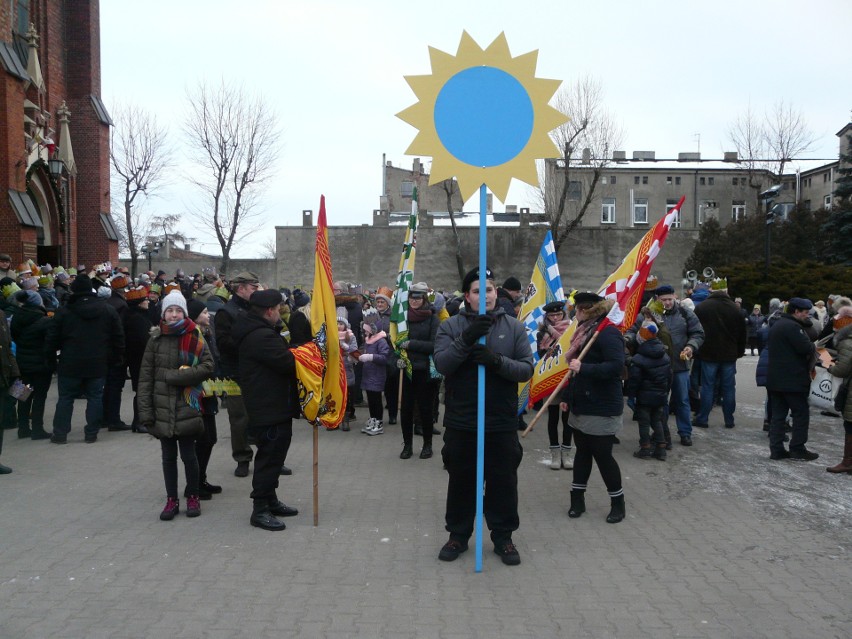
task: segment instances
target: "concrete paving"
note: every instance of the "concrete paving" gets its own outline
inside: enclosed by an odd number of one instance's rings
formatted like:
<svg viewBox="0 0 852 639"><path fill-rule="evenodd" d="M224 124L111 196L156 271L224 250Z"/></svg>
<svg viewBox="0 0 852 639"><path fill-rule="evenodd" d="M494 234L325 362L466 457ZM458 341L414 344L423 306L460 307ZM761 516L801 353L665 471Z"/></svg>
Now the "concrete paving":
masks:
<svg viewBox="0 0 852 639"><path fill-rule="evenodd" d="M852 637L852 607L849 602L852 495L852 476L826 474L824 466L838 462L842 447L841 420L813 413L809 447L822 454L818 462L770 462L765 434L761 431L763 390L754 387L754 356L740 362L736 429L724 430L718 407L710 416L711 429L697 431L692 449L676 445L666 462L633 459L638 433L627 417L616 452L624 477L628 518L618 525L605 524L609 498L596 469L589 483L587 514L573 521L566 516L571 472L549 470L546 427L537 427L525 441L520 476L521 527L514 537L523 561L519 567L504 567L486 539L482 573L475 573L473 548L453 563L438 562L436 554L446 539L442 518L447 479L438 454L430 460L398 459L402 439L398 426L387 426L385 435L369 438L358 431L319 433L319 526L312 526L311 430L297 421L288 462L295 475L282 478L281 499L302 511L278 534L248 526L250 480L233 476L226 413L218 417L220 440L211 462L210 481L224 485L224 493L202 504L201 518L159 521L164 495L158 442L146 435L102 432L96 444L83 443L83 403L78 401L68 445L15 439L16 431L7 431L2 459L15 473L0 478L0 638L281 637L774 637ZM128 422L131 393L126 389L123 413ZM359 421L367 418L366 408L358 408Z"/></svg>

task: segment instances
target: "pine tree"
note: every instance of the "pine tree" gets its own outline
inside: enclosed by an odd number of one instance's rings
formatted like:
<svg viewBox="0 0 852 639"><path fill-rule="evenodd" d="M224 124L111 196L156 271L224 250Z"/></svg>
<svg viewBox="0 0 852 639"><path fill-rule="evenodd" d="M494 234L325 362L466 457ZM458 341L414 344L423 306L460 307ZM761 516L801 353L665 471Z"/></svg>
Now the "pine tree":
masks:
<svg viewBox="0 0 852 639"><path fill-rule="evenodd" d="M852 264L852 149L852 135L848 135L847 139L849 152L840 154L840 167L838 171L841 177L837 180L834 195L838 200L836 204L832 209L829 219L823 226L821 230L829 238L829 245L823 258L830 263Z"/></svg>

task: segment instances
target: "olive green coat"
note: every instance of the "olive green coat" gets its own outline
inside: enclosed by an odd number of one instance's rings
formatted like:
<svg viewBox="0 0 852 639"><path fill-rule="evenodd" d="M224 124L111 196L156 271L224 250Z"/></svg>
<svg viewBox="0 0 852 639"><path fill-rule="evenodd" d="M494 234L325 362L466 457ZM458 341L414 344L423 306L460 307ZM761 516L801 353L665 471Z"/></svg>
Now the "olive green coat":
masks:
<svg viewBox="0 0 852 639"><path fill-rule="evenodd" d="M141 366L137 397L140 422L148 427L151 434L158 438L169 437L194 437L204 432L201 414L186 403L183 393L185 387L197 385L211 376L214 370L214 361L206 342L198 365L180 370L179 336L163 336L159 327L153 327L144 353Z"/></svg>
<svg viewBox="0 0 852 639"><path fill-rule="evenodd" d="M839 378L846 379L852 376L852 324L837 331L832 341L837 352L836 363L827 369L829 373ZM849 384L847 391L847 397L843 412L843 419L846 421L852 421L852 384Z"/></svg>

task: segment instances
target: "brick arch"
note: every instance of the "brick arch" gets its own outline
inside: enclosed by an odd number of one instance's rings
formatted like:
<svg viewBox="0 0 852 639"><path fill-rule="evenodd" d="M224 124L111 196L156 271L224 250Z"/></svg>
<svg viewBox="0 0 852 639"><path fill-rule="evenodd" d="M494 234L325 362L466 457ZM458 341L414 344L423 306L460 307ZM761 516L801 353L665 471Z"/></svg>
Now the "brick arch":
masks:
<svg viewBox="0 0 852 639"><path fill-rule="evenodd" d="M39 245L65 245L63 234L65 229L61 215L61 196L48 170L47 164L41 160L31 166L27 174L27 190L33 201L44 225L43 233L39 233Z"/></svg>

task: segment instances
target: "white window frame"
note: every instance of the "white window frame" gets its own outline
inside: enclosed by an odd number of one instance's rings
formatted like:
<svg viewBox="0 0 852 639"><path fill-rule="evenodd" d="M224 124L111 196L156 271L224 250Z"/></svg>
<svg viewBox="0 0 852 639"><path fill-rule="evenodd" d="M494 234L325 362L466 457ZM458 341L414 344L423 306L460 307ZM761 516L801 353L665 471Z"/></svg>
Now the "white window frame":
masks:
<svg viewBox="0 0 852 639"><path fill-rule="evenodd" d="M601 224L616 224L616 198L611 197L609 198L602 198L601 220Z"/></svg>
<svg viewBox="0 0 852 639"><path fill-rule="evenodd" d="M827 195L825 196L824 197L824 206L825 210L830 211L832 207L832 195Z"/></svg>
<svg viewBox="0 0 852 639"><path fill-rule="evenodd" d="M672 224L672 227L676 228L680 228L681 224L681 210L679 209L676 213L675 219ZM676 207L678 203L667 203L666 208L666 215L668 215L670 211Z"/></svg>
<svg viewBox="0 0 852 639"><path fill-rule="evenodd" d="M634 198L632 210L632 221L633 225L648 225L648 198ZM641 211L644 211L644 219L638 219L639 217L637 214Z"/></svg>
<svg viewBox="0 0 852 639"><path fill-rule="evenodd" d="M741 204L732 204L731 214L733 222L739 222L745 219L747 214L747 209L745 203Z"/></svg>

